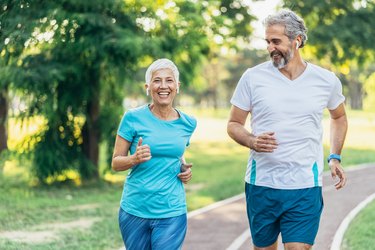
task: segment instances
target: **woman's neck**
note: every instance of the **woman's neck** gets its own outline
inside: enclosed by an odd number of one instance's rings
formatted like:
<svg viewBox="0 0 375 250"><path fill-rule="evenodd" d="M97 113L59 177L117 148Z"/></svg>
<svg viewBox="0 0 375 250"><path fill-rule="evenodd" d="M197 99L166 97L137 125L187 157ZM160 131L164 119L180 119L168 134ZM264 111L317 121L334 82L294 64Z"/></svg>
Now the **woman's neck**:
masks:
<svg viewBox="0 0 375 250"><path fill-rule="evenodd" d="M178 112L171 106L159 106L152 103L149 106L150 109L153 114L160 119L165 120L174 120L178 118L179 118Z"/></svg>

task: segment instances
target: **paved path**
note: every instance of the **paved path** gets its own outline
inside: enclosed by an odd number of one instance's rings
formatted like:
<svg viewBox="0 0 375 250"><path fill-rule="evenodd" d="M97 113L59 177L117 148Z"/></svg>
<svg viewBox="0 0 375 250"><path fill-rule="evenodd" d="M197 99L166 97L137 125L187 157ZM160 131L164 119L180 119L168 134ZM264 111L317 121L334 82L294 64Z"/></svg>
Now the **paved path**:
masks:
<svg viewBox="0 0 375 250"><path fill-rule="evenodd" d="M210 209L202 213L193 212L189 214L187 234L184 245L183 250L240 250L251 249L251 242L245 208L244 194L235 198L226 204ZM329 250L335 233L344 217L362 201L375 192L375 165L365 165L347 171L348 181L346 188L338 191L334 189L332 180L330 176L325 175L323 180L324 184L323 193L325 206L322 215L319 232L313 249L324 250ZM279 249L283 249L281 244L279 244Z"/></svg>

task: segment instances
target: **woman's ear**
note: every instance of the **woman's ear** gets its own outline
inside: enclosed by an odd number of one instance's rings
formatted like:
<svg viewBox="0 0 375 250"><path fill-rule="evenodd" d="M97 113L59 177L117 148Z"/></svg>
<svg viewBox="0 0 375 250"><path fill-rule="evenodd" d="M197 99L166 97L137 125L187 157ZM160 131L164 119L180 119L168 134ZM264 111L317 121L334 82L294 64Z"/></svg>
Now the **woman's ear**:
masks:
<svg viewBox="0 0 375 250"><path fill-rule="evenodd" d="M176 91L178 95L179 92L180 84L180 83L181 82L178 82Z"/></svg>

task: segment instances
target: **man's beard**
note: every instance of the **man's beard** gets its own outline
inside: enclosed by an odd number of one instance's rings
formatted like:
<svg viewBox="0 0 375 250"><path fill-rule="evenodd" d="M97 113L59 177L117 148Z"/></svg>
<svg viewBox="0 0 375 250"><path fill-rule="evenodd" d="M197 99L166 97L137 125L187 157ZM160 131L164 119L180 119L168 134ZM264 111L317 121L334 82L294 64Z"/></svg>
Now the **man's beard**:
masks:
<svg viewBox="0 0 375 250"><path fill-rule="evenodd" d="M293 52L290 48L285 54L280 51L276 50L272 52L271 52L270 56L273 63L273 66L279 69L281 69L285 67L289 62L290 60L293 56ZM279 61L280 62L276 62L273 58L273 56L276 54L278 54L279 57L281 57Z"/></svg>

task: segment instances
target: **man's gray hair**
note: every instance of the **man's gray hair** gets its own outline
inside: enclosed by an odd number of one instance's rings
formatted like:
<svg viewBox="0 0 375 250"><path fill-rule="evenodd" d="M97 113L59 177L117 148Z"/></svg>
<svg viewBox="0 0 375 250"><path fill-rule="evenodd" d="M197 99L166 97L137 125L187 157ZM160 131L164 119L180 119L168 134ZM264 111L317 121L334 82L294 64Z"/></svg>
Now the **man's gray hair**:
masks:
<svg viewBox="0 0 375 250"><path fill-rule="evenodd" d="M177 85L179 81L179 72L177 67L171 60L164 58L154 61L150 66L149 66L146 72L145 77L146 85L148 85L151 83L152 75L155 71L162 69L170 69L173 73L176 83Z"/></svg>
<svg viewBox="0 0 375 250"><path fill-rule="evenodd" d="M263 22L266 28L267 27L274 25L283 25L285 28L285 35L291 40L295 39L297 36L301 36L302 41L300 46L298 47L303 48L308 38L307 35L307 29L305 25L304 20L291 10L286 10L284 9L272 15L269 15Z"/></svg>

